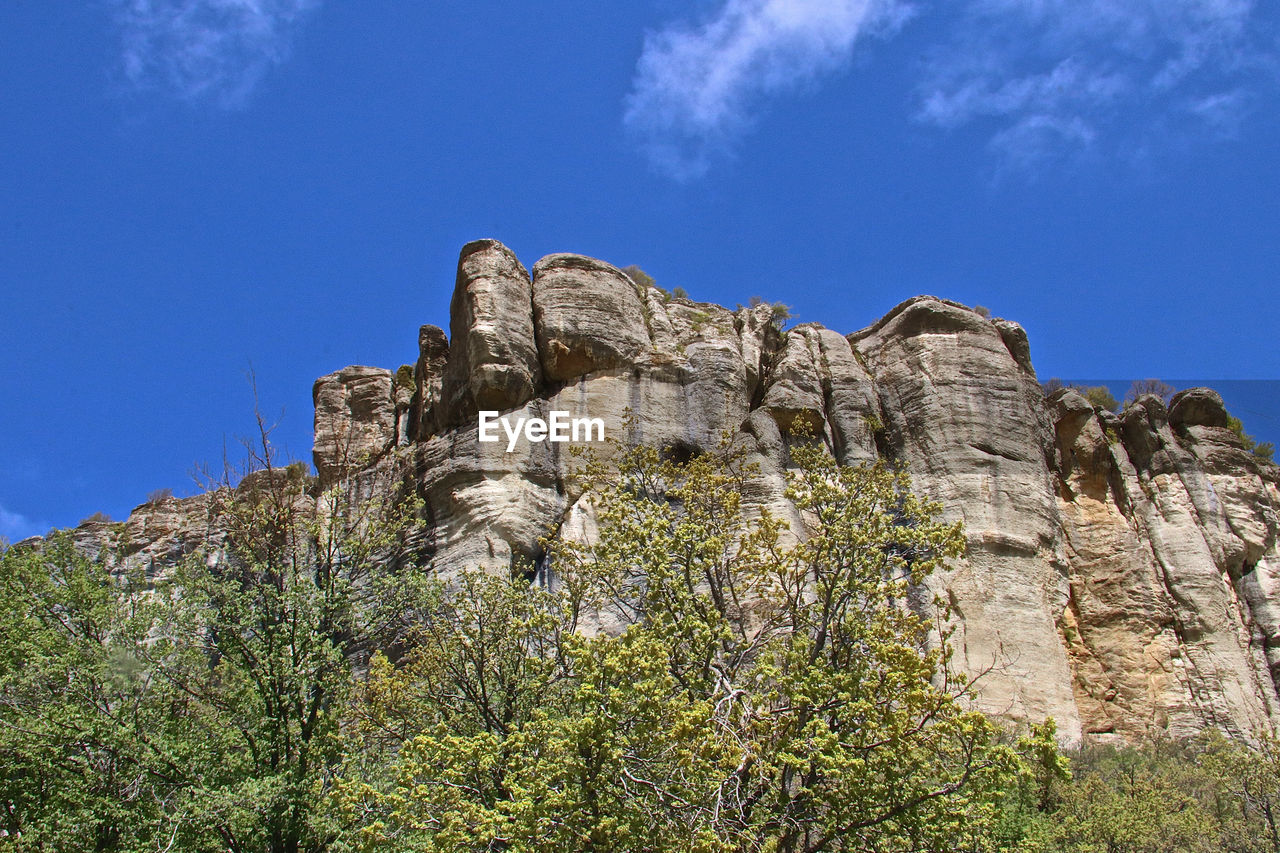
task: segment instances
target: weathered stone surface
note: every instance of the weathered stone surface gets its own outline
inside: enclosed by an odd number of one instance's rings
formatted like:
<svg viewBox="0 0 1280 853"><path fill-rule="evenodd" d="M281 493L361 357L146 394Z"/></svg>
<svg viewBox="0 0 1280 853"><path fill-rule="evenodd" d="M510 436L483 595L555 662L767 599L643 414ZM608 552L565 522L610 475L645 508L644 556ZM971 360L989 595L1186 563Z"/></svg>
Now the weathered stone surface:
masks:
<svg viewBox="0 0 1280 853"><path fill-rule="evenodd" d="M1068 600L1067 567L1059 538L1060 524L1054 484L1045 460L1051 436L1039 387L1012 355L1000 331L988 320L958 304L925 297L905 302L876 324L849 337L868 368L878 390L891 452L909 465L917 489L942 503L945 518L963 520L969 541L968 554L949 571L932 579L935 592L950 603L959 620L954 641L962 668L981 677L980 706L989 711L1027 719L1052 713L1066 739L1077 739L1081 732L1069 658L1058 626Z"/></svg>
<svg viewBox="0 0 1280 853"><path fill-rule="evenodd" d="M540 367L533 323L532 284L528 273L507 247L495 240L480 240L465 245L460 255L455 289L450 308L451 346L444 391L453 426L479 409L506 411L530 400L540 382Z"/></svg>
<svg viewBox="0 0 1280 853"><path fill-rule="evenodd" d="M419 355L414 367L415 392L412 403L411 426L411 440L424 441L436 434L445 419L443 397L444 378L447 371L450 347L446 333L435 325L422 325L419 332Z"/></svg>
<svg viewBox="0 0 1280 853"><path fill-rule="evenodd" d="M1199 423L1226 423L1220 399L1205 388L1175 396L1172 419L1185 429L1181 438L1170 426L1171 419L1159 397L1145 395L1126 409L1116 429L1100 416L1090 416L1073 391L1056 395L1058 443L1062 458L1060 503L1069 550L1075 634L1070 636L1087 731L1136 737L1153 727L1175 735L1188 735L1209 724L1246 737L1273 724L1280 717L1274 662L1266 658L1276 622L1273 563L1276 546L1275 494L1229 429Z"/></svg>
<svg viewBox="0 0 1280 853"><path fill-rule="evenodd" d="M1045 399L1035 379L1026 333L1015 322L987 319L963 305L927 296L906 301L876 323L846 337L812 323L781 331L768 304L731 311L638 286L609 264L575 255L552 255L535 264L532 281L502 244L485 240L464 248L454 301L452 344L436 327L423 327L413 371L352 367L316 382L316 466L330 485L358 458L368 466L346 483L360 495L391 477L406 478L426 503L423 551L443 576L474 566L493 571L525 571L540 558L539 538L558 528L568 535L590 535L594 520L569 483L576 460L568 444L478 442L474 411L479 402L521 418L561 411L604 420L608 437L690 453L712 447L727 435L760 469L747 485L746 512L768 511L802 529L784 490L794 432L803 421L846 464L887 459L907 464L918 490L941 503L945 517L965 522L968 554L931 579L928 590L953 608L955 665L976 679L978 706L1016 720L1056 719L1064 739L1137 739L1153 731L1183 735L1211 725L1245 735L1280 722L1280 472L1244 450L1217 395L1205 388L1181 392L1166 406L1157 396L1142 397L1117 416L1066 388ZM127 527L141 545L130 558L163 567L188 548L209 515L193 500L138 508ZM86 527L77 534L91 544L106 534ZM597 628L618 628L600 613Z"/></svg>
<svg viewBox="0 0 1280 853"><path fill-rule="evenodd" d="M396 425L395 402L393 396L393 376L390 370L364 366L351 366L318 379L313 386L313 400L315 407L315 432L313 458L322 480L328 481L343 472L371 462L394 444Z"/></svg>
<svg viewBox="0 0 1280 853"><path fill-rule="evenodd" d="M1169 419L1173 425L1223 427L1228 426L1228 415L1221 397L1209 388L1194 388L1174 394L1170 404Z"/></svg>
<svg viewBox="0 0 1280 853"><path fill-rule="evenodd" d="M631 279L615 267L601 261L574 254L555 254L542 258L534 267L533 292L534 317L538 347L545 376L552 381L567 381L592 372L631 365L650 349L650 338L647 330L645 305Z"/></svg>
<svg viewBox="0 0 1280 853"><path fill-rule="evenodd" d="M811 323L791 330L765 379L764 407L774 417L780 429L786 432L802 429L816 436L821 434L826 424L824 391L818 328Z"/></svg>

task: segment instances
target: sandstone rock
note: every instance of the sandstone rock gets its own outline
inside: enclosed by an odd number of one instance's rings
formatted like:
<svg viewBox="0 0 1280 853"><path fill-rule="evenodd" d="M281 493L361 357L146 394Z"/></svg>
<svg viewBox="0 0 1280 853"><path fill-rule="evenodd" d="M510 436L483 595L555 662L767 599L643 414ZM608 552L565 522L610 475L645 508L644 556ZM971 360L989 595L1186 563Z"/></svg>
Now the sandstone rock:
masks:
<svg viewBox="0 0 1280 853"><path fill-rule="evenodd" d="M819 366L820 346L817 329L810 324L790 330L785 336L782 348L764 379L765 388L763 405L771 414L784 432L803 429L816 436L821 436L826 425L823 380Z"/></svg>
<svg viewBox="0 0 1280 853"><path fill-rule="evenodd" d="M929 297L910 299L864 330L845 337L812 323L781 332L766 305L736 310L665 296L599 261L575 255L551 255L534 266L532 281L501 243L482 241L464 248L453 306L453 344L436 327L423 327L411 380L377 368L349 367L316 382L316 465L326 486L349 473L348 462L364 462L341 486L354 500L403 481L426 501L422 552L441 576L476 567L495 572L525 571L541 558L539 539L555 530L589 537L595 520L571 484L577 458L567 445L519 440L515 447L478 442L474 414L478 402L521 416L546 417L552 410L604 420L608 437L688 453L711 448L727 434L759 469L746 485L746 513L768 511L804 533L785 491L794 428L805 421L845 464L886 458L907 465L917 490L941 503L945 517L965 522L968 554L937 575L911 605L929 611L932 594L953 608L954 665L976 680L978 707L1017 721L1055 716L1064 739L1138 739L1152 732L1185 735L1211 725L1244 735L1280 723L1280 470L1249 454L1227 424L1220 397L1204 388L1182 392L1167 406L1156 396L1141 397L1120 414L1103 411L1069 388L1045 398L1036 380L1025 332L1015 322L986 319L961 304ZM190 499L138 508L123 529L140 544L128 557L159 571L196 542L210 514ZM88 546L118 528L78 530ZM618 629L605 613L594 615L597 630Z"/></svg>
<svg viewBox="0 0 1280 853"><path fill-rule="evenodd" d="M1068 602L1067 568L1059 537L1061 526L1052 479L1045 458L1052 439L1039 386L1015 359L995 325L963 306L930 297L908 300L871 327L849 337L876 383L892 452L908 464L917 489L942 503L945 518L963 520L969 540L968 555L950 571L931 579L935 592L952 606L959 620L955 639L960 666L972 674L982 674L979 705L987 710L1026 719L1052 713L1067 740L1079 739L1081 727L1066 647L1058 627Z"/></svg>
<svg viewBox="0 0 1280 853"><path fill-rule="evenodd" d="M552 381L567 381L592 372L631 365L650 348L650 339L645 320L646 310L635 285L628 276L609 264L579 255L555 254L543 258L534 265L533 294L534 318L538 348L545 377Z"/></svg>
<svg viewBox="0 0 1280 853"><path fill-rule="evenodd" d="M515 408L533 397L540 382L540 366L534 332L531 282L527 271L507 248L497 240L480 240L465 245L460 255L456 285L450 309L452 343L444 392L454 424L473 415L477 408L503 411Z"/></svg>
<svg viewBox="0 0 1280 853"><path fill-rule="evenodd" d="M1266 659L1266 624L1271 614L1264 582L1253 587L1242 579L1247 547L1237 533L1253 513L1243 505L1227 507L1222 494L1240 495L1248 505L1267 504L1264 482L1230 473L1215 484L1215 460L1224 458L1208 439L1231 435L1226 429L1196 425L1196 421L1226 422L1210 392L1176 398L1173 416L1153 394L1139 398L1120 416L1118 432L1101 416L1081 419L1079 407L1059 398L1058 444L1070 452L1061 492L1077 626L1073 654L1096 674L1076 684L1096 701L1086 709L1086 730L1136 738L1152 727L1182 737L1210 724L1244 737L1273 723L1279 712L1272 664ZM1254 554L1261 562L1275 538L1261 517L1251 533ZM1170 420L1188 429L1188 445L1170 428Z"/></svg>
<svg viewBox="0 0 1280 853"><path fill-rule="evenodd" d="M874 381L859 361L847 339L833 331L819 328L816 332L824 395L836 458L843 464L850 465L875 461L879 453L876 443L876 437L884 419Z"/></svg>
<svg viewBox="0 0 1280 853"><path fill-rule="evenodd" d="M315 410L314 462L322 480L328 482L341 473L369 463L394 444L396 416L392 389L393 379L391 371L375 367L351 366L318 379L313 386L313 399Z"/></svg>
<svg viewBox="0 0 1280 853"><path fill-rule="evenodd" d="M1175 394L1170 402L1169 419L1173 425L1224 427L1228 425L1228 415L1221 397L1209 388L1193 388Z"/></svg>
<svg viewBox="0 0 1280 853"><path fill-rule="evenodd" d="M415 393L411 421L413 430L411 438L418 441L424 441L436 434L441 424L447 420L442 410L443 386L449 355L449 342L443 330L433 325L422 325L419 332L419 355L414 368Z"/></svg>
<svg viewBox="0 0 1280 853"><path fill-rule="evenodd" d="M1024 329L1018 323L1004 319L996 319L991 321L999 333L1007 348L1017 364L1033 378L1036 376L1031 362L1029 341Z"/></svg>

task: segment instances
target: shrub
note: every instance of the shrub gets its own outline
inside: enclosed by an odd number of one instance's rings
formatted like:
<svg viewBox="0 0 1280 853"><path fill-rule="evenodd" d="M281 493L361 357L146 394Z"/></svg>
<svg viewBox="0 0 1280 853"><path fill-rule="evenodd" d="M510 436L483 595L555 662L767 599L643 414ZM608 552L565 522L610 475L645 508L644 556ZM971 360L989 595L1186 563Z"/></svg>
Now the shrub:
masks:
<svg viewBox="0 0 1280 853"><path fill-rule="evenodd" d="M623 268L622 272L628 276L638 287L642 288L657 287L656 283L653 277L648 274L637 265L630 265Z"/></svg>
<svg viewBox="0 0 1280 853"><path fill-rule="evenodd" d="M1270 442L1257 442L1253 435L1247 434L1244 430L1242 421L1238 418L1229 414L1227 426L1240 440L1245 449L1257 457L1268 462L1272 462L1274 454L1274 444Z"/></svg>
<svg viewBox="0 0 1280 853"><path fill-rule="evenodd" d="M151 506L155 506L160 504L167 500L173 498L173 493L172 489L167 487L154 490L149 493L146 498L145 504Z"/></svg>
<svg viewBox="0 0 1280 853"><path fill-rule="evenodd" d="M1040 383L1044 396L1049 396L1058 391L1068 386L1058 377L1053 377Z"/></svg>
<svg viewBox="0 0 1280 853"><path fill-rule="evenodd" d="M1167 383L1155 378L1148 378L1134 381L1125 396L1125 405L1127 406L1143 395L1150 394L1160 397L1167 406L1177 389Z"/></svg>
<svg viewBox="0 0 1280 853"><path fill-rule="evenodd" d="M1057 376L1041 382L1041 387L1044 394L1048 396L1064 388L1070 388L1083 396L1094 406L1110 411L1115 411L1120 405L1106 386L1088 386L1078 383L1067 384Z"/></svg>
<svg viewBox="0 0 1280 853"><path fill-rule="evenodd" d="M1119 406L1118 402L1106 386L1093 386L1087 387L1079 385L1070 386L1079 392L1095 407L1114 412Z"/></svg>

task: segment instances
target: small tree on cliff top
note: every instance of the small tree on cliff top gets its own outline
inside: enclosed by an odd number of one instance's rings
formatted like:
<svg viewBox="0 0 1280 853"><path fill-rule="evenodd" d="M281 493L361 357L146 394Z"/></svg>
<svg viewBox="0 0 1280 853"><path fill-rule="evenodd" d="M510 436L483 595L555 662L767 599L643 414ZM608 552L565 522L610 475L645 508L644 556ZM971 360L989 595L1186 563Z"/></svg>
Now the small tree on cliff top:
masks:
<svg viewBox="0 0 1280 853"><path fill-rule="evenodd" d="M746 505L751 472L738 453L703 454L679 465L647 447L626 451L616 465L588 464L584 481L598 520L598 535L586 542L551 542L555 581L549 591L516 579L471 575L437 586L416 649L400 669L376 659L367 685L363 737L393 768L374 779L353 766L339 797L368 849L434 850L791 851L979 849L999 810L997 793L1021 766L1013 750L998 744L992 723L960 702L966 682L950 671L947 647L925 648L931 621L905 605L924 577L964 548L960 527L934 521L937 508L911 494L905 474L886 467L840 468L821 448L800 446L787 492L804 517L803 541L795 543L781 520ZM581 631L585 620L621 616L613 630Z"/></svg>

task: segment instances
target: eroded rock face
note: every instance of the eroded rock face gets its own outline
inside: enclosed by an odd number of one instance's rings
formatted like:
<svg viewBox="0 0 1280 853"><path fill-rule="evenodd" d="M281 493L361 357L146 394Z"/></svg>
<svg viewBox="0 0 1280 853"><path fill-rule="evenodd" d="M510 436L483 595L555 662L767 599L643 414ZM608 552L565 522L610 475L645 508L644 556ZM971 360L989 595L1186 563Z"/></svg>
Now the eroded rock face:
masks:
<svg viewBox="0 0 1280 853"><path fill-rule="evenodd" d="M534 337L532 287L529 274L510 250L496 240L481 240L466 244L461 253L450 313L452 344L444 394L449 409L446 422L458 422L473 415L477 409L506 411L530 400L541 381L538 350Z"/></svg>
<svg viewBox="0 0 1280 853"><path fill-rule="evenodd" d="M650 340L646 322L646 308L635 285L627 275L609 264L579 255L555 254L541 259L534 267L533 296L534 320L542 366L548 381L567 381L592 372L630 365L650 349Z"/></svg>
<svg viewBox="0 0 1280 853"><path fill-rule="evenodd" d="M1067 739L1079 738L1079 718L1071 685L1071 665L1058 627L1067 602L1067 567L1059 538L1060 524L1054 485L1044 452L1051 436L1038 383L1006 341L1019 337L963 306L928 298L911 300L895 308L884 320L849 338L867 364L877 390L891 452L908 464L917 490L942 503L945 518L963 521L968 539L968 554L946 573L930 579L936 593L950 603L958 619L953 642L964 670L981 677L980 704L987 711L1026 719L1053 713Z"/></svg>
<svg viewBox="0 0 1280 853"><path fill-rule="evenodd" d="M576 255L551 255L535 264L532 275L497 241L478 241L462 251L451 319L453 341L436 327L422 327L416 365L397 374L367 366L347 368L316 381L316 464L324 484L333 483L354 458L406 479L425 502L424 551L442 575L477 566L494 571L528 571L540 558L539 539L553 529L589 531L592 516L569 485L574 459L567 444L477 441L476 407L546 418L552 410L604 420L608 437L691 453L727 438L747 450L761 472L747 487L748 509L797 520L784 492L793 432L803 426L848 465L886 458L907 464L918 490L941 503L946 518L964 521L968 553L930 581L930 591L953 608L955 663L977 681L982 709L1020 721L1055 717L1066 740L1140 737L1154 730L1182 736L1212 725L1245 735L1280 722L1280 470L1249 455L1228 425L1221 399L1208 389L1192 389L1164 402L1144 396L1117 417L1067 389L1045 399L1034 375L1026 333L1015 322L988 319L960 304L930 297L910 299L871 326L846 337L815 324L779 330L767 305L733 311L639 286L610 264ZM181 550L186 508L198 519L197 503L140 510L130 522L153 560Z"/></svg>
<svg viewBox="0 0 1280 853"><path fill-rule="evenodd" d="M1136 737L1153 726L1179 737L1211 725L1244 737L1273 725L1280 716L1275 665L1277 510L1274 466L1260 465L1228 428L1220 397L1205 388L1177 394L1168 413L1159 397L1143 396L1127 409L1116 428L1072 391L1055 394L1062 483L1060 499L1069 554L1073 618L1070 649L1078 664L1077 686L1086 732Z"/></svg>
<svg viewBox="0 0 1280 853"><path fill-rule="evenodd" d="M394 444L397 421L392 372L381 368L362 366L351 366L319 378L313 386L313 400L315 407L315 432L313 456L316 467L322 479L327 482L342 473L370 463L375 460Z"/></svg>

